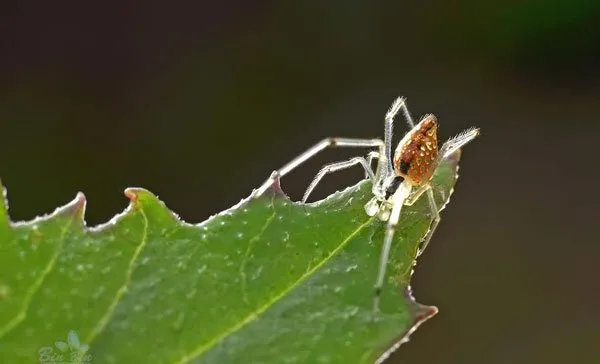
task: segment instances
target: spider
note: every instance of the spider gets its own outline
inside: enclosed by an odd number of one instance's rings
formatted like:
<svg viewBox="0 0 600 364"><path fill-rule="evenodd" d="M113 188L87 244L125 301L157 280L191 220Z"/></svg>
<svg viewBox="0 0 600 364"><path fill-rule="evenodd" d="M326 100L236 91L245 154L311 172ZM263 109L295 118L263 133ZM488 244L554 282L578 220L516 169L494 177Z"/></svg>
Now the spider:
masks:
<svg viewBox="0 0 600 364"><path fill-rule="evenodd" d="M445 142L438 151L437 133L438 123L434 114L426 114L416 126L406 106L406 99L400 96L392 104L385 116L385 130L384 139L328 138L322 140L271 174L265 183L254 192L255 197L266 191L276 179L285 175L327 147L353 147L378 148L368 153L366 157L355 157L348 160L325 165L316 175L306 190L301 202L305 203L310 194L325 175L359 165L364 169L367 178L371 179L373 197L365 206L366 213L370 216L376 216L387 223L374 290L373 311L379 312L379 303L385 276L391 246L403 205L410 206L426 193L429 206L434 217L429 229L421 244L417 256L423 253L440 221L439 211L430 182L434 173L440 162L479 135L479 128L470 128ZM392 155L392 142L394 118L401 109L411 129L400 141ZM376 168L372 170L372 162L374 158L378 160Z"/></svg>

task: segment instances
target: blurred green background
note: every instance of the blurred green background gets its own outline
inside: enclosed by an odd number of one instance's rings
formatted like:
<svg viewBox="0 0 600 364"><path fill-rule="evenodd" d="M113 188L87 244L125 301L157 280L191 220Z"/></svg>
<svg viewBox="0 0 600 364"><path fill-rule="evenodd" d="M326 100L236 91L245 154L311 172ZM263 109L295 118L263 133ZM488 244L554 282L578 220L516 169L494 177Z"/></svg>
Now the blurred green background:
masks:
<svg viewBox="0 0 600 364"><path fill-rule="evenodd" d="M597 166L600 94L600 1L377 1L200 1L188 4L147 1L61 2L0 4L0 177L8 189L12 220L30 219L72 199L79 190L88 196L87 225L102 223L127 206L121 190L129 186L143 186L154 192L185 220L196 223L244 198L275 169L324 136L381 137L384 113L396 95L405 95L414 117L431 111L440 118L442 139L473 125L483 128L481 138L465 148L457 190L429 250L420 260L412 284L418 301L439 306L441 312L413 335L412 341L396 354L391 363L600 363L600 317L598 203L599 170ZM356 150L328 151L282 181L291 198L297 199L321 164L354 155ZM314 197L322 197L363 177L359 169L330 176ZM399 120L396 135L400 139L405 128Z"/></svg>

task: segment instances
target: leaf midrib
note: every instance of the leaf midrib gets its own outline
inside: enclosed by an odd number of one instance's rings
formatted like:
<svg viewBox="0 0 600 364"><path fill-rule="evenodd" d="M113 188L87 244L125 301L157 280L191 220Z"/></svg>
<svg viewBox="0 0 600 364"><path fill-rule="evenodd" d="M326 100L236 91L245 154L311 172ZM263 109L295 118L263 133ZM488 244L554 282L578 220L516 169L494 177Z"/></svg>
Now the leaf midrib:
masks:
<svg viewBox="0 0 600 364"><path fill-rule="evenodd" d="M265 304L253 311L237 324L230 327L212 339L205 343L200 345L189 354L184 355L182 358L175 362L177 364L184 364L202 355L210 350L219 343L229 336L240 330L248 324L257 318L271 307L277 303L290 292L311 276L323 266L327 263L353 239L358 234L366 227L371 224L375 218L371 217L364 223L360 225L350 234L327 256L312 268L306 272L285 289Z"/></svg>

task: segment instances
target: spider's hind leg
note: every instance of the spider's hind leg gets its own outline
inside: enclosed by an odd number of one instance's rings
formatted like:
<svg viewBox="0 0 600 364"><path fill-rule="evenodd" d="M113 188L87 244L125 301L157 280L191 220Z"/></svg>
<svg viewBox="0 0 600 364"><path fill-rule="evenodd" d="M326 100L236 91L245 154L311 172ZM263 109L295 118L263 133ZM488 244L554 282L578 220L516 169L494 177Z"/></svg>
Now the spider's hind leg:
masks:
<svg viewBox="0 0 600 364"><path fill-rule="evenodd" d="M303 163L317 154L321 151L329 147L356 147L369 148L378 147L381 156L384 151L384 142L380 139L370 139L348 138L326 138L317 143L277 170L257 189L252 193L253 197L257 197L263 194L273 183L275 181L274 176L279 177L283 177Z"/></svg>
<svg viewBox="0 0 600 364"><path fill-rule="evenodd" d="M433 220L428 231L421 244L421 246L418 251L417 256L421 255L424 251L429 243L441 219L438 208L432 189L428 187L427 194L429 206L433 215Z"/></svg>
<svg viewBox="0 0 600 364"><path fill-rule="evenodd" d="M431 184L427 183L427 184L422 185L415 191L406 199L405 205L410 206L414 204L422 195L423 193L427 193L427 197L428 203L431 213L433 216L433 220L427 233L423 239L421 246L418 251L417 256L421 255L429 243L441 219L439 212L439 209L437 205Z"/></svg>
<svg viewBox="0 0 600 364"><path fill-rule="evenodd" d="M405 205L410 206L414 204L421 196L424 193L431 188L430 184L425 184L421 185L413 192L411 194L405 201Z"/></svg>

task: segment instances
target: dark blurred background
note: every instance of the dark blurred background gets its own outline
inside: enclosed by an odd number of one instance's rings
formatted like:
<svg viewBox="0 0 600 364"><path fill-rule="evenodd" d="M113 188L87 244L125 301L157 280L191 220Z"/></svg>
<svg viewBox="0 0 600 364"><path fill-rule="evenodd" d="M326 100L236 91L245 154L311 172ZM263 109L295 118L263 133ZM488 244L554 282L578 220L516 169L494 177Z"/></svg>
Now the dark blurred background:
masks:
<svg viewBox="0 0 600 364"><path fill-rule="evenodd" d="M391 362L414 363L600 363L600 313L598 206L598 149L600 92L600 1L589 1L372 1L245 1L178 3L143 1L72 2L35 4L25 1L0 4L0 177L8 189L13 220L29 219L51 210L84 191L89 201L86 217L89 226L104 222L128 204L121 191L128 186L148 187L188 222L198 222L244 198L276 168L324 136L381 137L384 113L396 95L405 95L414 117L433 111L441 121L441 136L445 139L469 126L481 126L484 135L465 148L457 190L429 250L420 260L412 284L419 302L438 305L441 313L418 330ZM285 190L297 200L321 164L357 154L357 150L328 151L282 181ZM361 178L359 169L330 176L314 197L322 197ZM406 130L399 120L397 138Z"/></svg>

